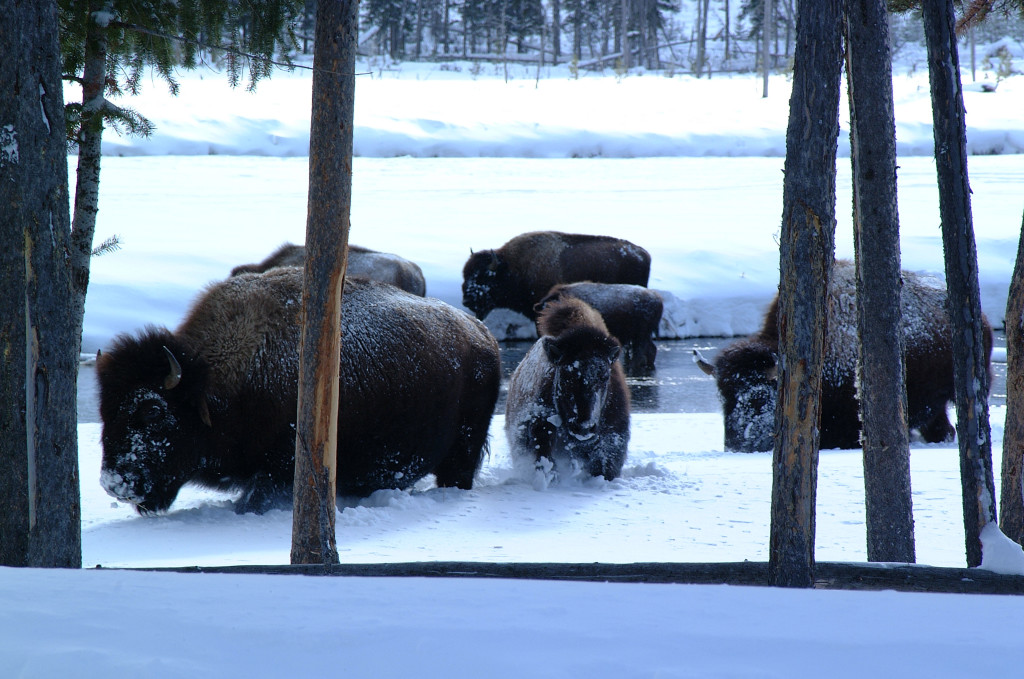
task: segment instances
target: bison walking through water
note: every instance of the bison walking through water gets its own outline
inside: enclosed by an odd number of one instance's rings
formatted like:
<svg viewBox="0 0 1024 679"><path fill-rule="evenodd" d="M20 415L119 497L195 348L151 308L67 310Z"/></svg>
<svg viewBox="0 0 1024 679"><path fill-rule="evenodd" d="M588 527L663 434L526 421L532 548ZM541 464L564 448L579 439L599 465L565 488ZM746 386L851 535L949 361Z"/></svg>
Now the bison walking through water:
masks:
<svg viewBox="0 0 1024 679"><path fill-rule="evenodd" d="M177 331L150 327L136 336L121 335L97 361L103 450L101 484L112 495L146 513L167 510L183 485L190 482L217 489L242 491L238 511L262 511L292 494L303 271L292 267L233 277L211 286L200 296ZM439 485L469 489L479 467L501 380L498 344L483 325L463 312L438 301L416 297L385 284L349 278L343 296L337 483L339 495L365 495L382 488L404 489L433 472Z"/></svg>
<svg viewBox="0 0 1024 679"><path fill-rule="evenodd" d="M955 399L953 379L952 332L946 308L946 290L940 281L904 271L901 302L906 379L908 424L928 443L953 439L955 431L947 416L947 403ZM761 330L754 335L726 346L710 364L695 352L695 359L703 371L715 377L722 402L725 427L725 449L743 452L773 450L779 343L778 330L778 297L770 306ZM851 261L836 261L829 293L821 401L820 448L855 448L860 446L860 423L856 381L857 377L858 347L855 268ZM985 349L988 359L992 346L991 329L985 319L987 338Z"/></svg>
<svg viewBox="0 0 1024 679"><path fill-rule="evenodd" d="M483 320L494 308L508 308L533 320L537 318L534 307L555 284L582 281L631 284L647 287L651 260L650 254L643 248L625 240L607 236L569 234L552 231L525 233L512 239L499 248L472 253L463 270L463 304Z"/></svg>
<svg viewBox="0 0 1024 679"><path fill-rule="evenodd" d="M408 292L423 297L426 293L425 278L420 267L415 263L394 254L380 252L356 245L349 244L348 249L348 259L346 276L356 278L365 278L391 284ZM244 273L263 273L272 268L284 266L305 266L305 246L285 243L259 263L239 265L232 269L231 275L235 276Z"/></svg>
<svg viewBox="0 0 1024 679"><path fill-rule="evenodd" d="M638 285L596 283L587 281L556 285L534 307L538 313L548 304L564 297L573 297L584 301L600 314L610 333L621 343L623 350L623 364L628 374L635 375L649 374L654 369L657 350L654 340L663 312L663 301L661 295L654 291Z"/></svg>
<svg viewBox="0 0 1024 679"><path fill-rule="evenodd" d="M517 462L542 463L543 458L554 465L555 473L571 475L578 469L609 480L619 476L625 460L630 433L629 393L618 357L621 346L608 332L599 314L579 299L567 297L546 305L538 320L542 335L519 364L509 380L505 428L512 456Z"/></svg>

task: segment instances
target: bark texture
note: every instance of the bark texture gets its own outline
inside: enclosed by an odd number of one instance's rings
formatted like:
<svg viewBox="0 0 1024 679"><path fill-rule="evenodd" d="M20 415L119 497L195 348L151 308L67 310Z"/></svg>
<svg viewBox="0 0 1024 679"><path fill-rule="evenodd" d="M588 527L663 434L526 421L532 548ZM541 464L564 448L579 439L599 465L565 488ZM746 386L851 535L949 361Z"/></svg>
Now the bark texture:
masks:
<svg viewBox="0 0 1024 679"><path fill-rule="evenodd" d="M996 520L988 400L990 381L984 347L976 246L974 234L967 167L965 113L961 86L958 51L954 27L955 15L952 0L934 0L922 4L928 56L941 221L950 316L953 329L954 379L956 394L957 432L960 454L967 564L978 567L982 559L980 534L985 525Z"/></svg>
<svg viewBox="0 0 1024 679"><path fill-rule="evenodd" d="M307 227L299 382L293 527L291 562L298 564L329 564L338 562L335 533L337 424L338 420L341 306L350 223L357 16L358 0L318 3L315 44Z"/></svg>
<svg viewBox="0 0 1024 679"><path fill-rule="evenodd" d="M817 468L819 444L820 400L828 287L834 257L836 156L838 136L838 112L842 58L842 3L838 0L799 4L797 38L787 140L780 249L779 335L780 339L779 396L777 402L770 544L769 581L777 586L810 587L813 583Z"/></svg>
<svg viewBox="0 0 1024 679"><path fill-rule="evenodd" d="M5 47L0 64L0 172L0 316L0 566L81 567L81 537L76 412L77 342L68 322L71 306L69 249L70 223L66 150L56 3L37 0L14 0L0 15L0 43Z"/></svg>
<svg viewBox="0 0 1024 679"><path fill-rule="evenodd" d="M858 320L860 340L859 393L861 408L868 561L915 562L915 550L911 488L907 403L900 300L901 267L896 177L896 143L887 9L884 0L848 0L846 20L846 57L851 126L851 153L853 184Z"/></svg>
<svg viewBox="0 0 1024 679"><path fill-rule="evenodd" d="M1007 377L1006 415L1004 430L1001 475L1000 513L1000 527L1003 533L1021 545L1024 540L1024 440L1024 219L1022 219L1021 237L1009 293L1006 313Z"/></svg>

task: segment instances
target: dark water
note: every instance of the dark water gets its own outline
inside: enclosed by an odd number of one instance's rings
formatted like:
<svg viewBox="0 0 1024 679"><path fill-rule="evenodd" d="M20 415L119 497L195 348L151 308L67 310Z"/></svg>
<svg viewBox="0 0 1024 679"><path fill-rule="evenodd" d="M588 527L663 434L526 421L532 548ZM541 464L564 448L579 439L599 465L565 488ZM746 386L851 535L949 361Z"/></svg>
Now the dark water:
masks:
<svg viewBox="0 0 1024 679"><path fill-rule="evenodd" d="M631 390L633 413L673 413L716 412L721 408L713 379L705 374L693 363L693 349L701 351L706 358L711 359L721 347L733 342L735 338L696 338L695 339L657 341L656 369L652 375L645 377L629 377L627 381ZM87 363L80 366L78 384L78 422L99 422L98 404L94 364ZM531 341L502 343L501 351L504 379L496 412L503 412L508 377L533 343ZM1002 362L992 362L993 380L990 398L990 405L1004 405L1006 394L1006 365ZM995 348L1005 348L1005 335L998 331L995 338Z"/></svg>

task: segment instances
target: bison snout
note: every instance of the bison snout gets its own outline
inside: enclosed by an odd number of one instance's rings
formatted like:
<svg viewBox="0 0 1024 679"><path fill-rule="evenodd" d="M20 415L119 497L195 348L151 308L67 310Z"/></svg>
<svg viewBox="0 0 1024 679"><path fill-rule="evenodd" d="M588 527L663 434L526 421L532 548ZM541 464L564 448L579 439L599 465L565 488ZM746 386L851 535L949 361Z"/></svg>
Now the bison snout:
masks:
<svg viewBox="0 0 1024 679"><path fill-rule="evenodd" d="M132 479L125 477L133 475L129 474L123 475L115 471L107 470L102 470L100 478L100 484L108 494L118 500L136 505L142 503L145 499L136 492L135 488L135 484Z"/></svg>

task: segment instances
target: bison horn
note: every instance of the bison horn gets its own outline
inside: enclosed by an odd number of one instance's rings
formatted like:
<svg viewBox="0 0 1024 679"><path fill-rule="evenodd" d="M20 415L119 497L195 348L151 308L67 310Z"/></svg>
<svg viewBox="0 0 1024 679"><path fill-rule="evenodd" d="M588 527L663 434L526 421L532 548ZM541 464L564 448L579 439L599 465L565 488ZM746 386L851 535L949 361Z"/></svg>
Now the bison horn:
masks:
<svg viewBox="0 0 1024 679"><path fill-rule="evenodd" d="M178 361L167 347L163 346L165 352L170 366L170 371L164 380L164 388L168 390L175 388L180 383L182 375L182 369Z"/></svg>
<svg viewBox="0 0 1024 679"><path fill-rule="evenodd" d="M707 375L714 376L715 372L714 366L704 358L702 354L697 350L693 350L693 359L695 364Z"/></svg>

